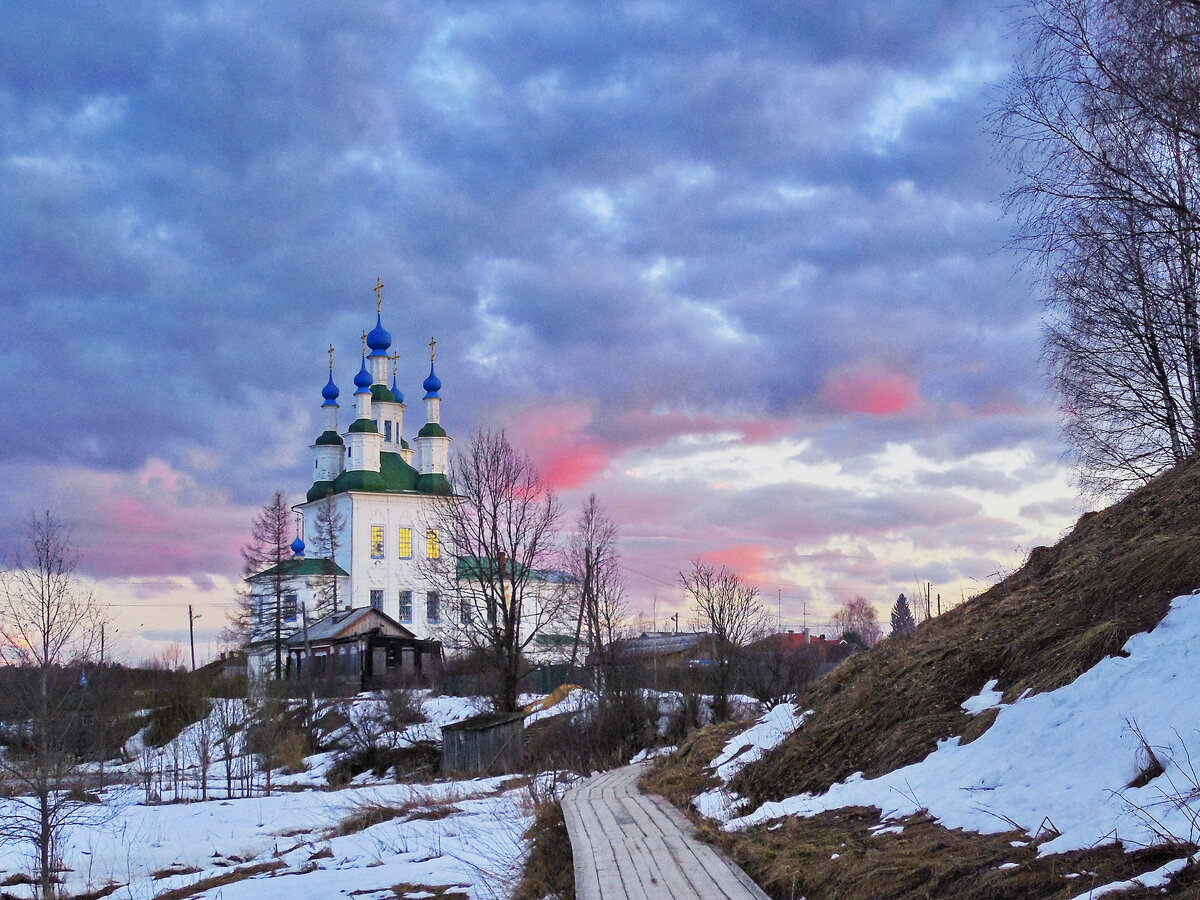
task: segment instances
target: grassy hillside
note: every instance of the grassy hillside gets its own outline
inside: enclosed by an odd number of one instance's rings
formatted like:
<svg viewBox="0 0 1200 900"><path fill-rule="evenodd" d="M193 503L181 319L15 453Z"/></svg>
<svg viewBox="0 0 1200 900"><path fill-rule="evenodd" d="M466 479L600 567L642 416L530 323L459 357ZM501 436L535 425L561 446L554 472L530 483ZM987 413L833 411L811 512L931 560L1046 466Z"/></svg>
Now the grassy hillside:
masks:
<svg viewBox="0 0 1200 900"><path fill-rule="evenodd" d="M924 624L910 637L887 640L868 653L853 657L799 698L801 708L813 710L801 728L761 760L746 767L729 785L754 805L806 792L820 793L859 770L871 778L927 757L938 740L961 734L966 744L993 724L995 712L968 717L959 705L995 677L1007 700L1064 686L1108 655L1117 654L1130 635L1155 628L1174 597L1200 587L1200 464L1190 463L1167 474L1104 511L1083 516L1069 535L1052 547L1035 549L1021 570L948 614ZM702 825L774 897L1072 897L1088 885L1065 878L1067 870L1088 872L1096 884L1144 871L1162 849L1129 856L1114 846L1038 858L1032 845L1014 858L1013 840L1026 839L1021 831L989 836L949 830L925 816L909 822L901 835L873 834L879 811L847 809L727 834ZM731 732L704 732L648 777L649 787L682 805L714 781L706 766ZM1172 886L1171 894L1191 896L1197 889L1190 870Z"/></svg>
<svg viewBox="0 0 1200 900"><path fill-rule="evenodd" d="M870 652L853 657L816 685L800 700L801 707L813 710L804 727L778 749L744 771L733 787L757 803L807 791L818 792L860 770L870 777L925 758L938 740L962 733L966 741L982 732L994 718L988 714L971 720L959 705L995 677L1009 702L1027 690L1039 692L1063 686L1107 655L1119 652L1129 635L1151 629L1165 615L1170 599L1200 586L1200 464L1192 463L1168 473L1105 510L1083 516L1069 535L1052 547L1037 547L1021 570L951 612L924 624L910 637L886 640Z"/></svg>

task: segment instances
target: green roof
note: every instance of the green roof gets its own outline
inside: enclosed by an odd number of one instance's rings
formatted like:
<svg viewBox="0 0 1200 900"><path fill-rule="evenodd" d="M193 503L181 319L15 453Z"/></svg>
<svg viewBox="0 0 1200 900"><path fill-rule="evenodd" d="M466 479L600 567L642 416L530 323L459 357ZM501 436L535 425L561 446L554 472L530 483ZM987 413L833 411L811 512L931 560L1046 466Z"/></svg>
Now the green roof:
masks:
<svg viewBox="0 0 1200 900"><path fill-rule="evenodd" d="M456 577L462 579L468 578L475 579L481 579L485 576L491 576L498 565L496 560L475 556L464 556L456 559ZM508 558L504 569L510 579L516 575L525 573L528 568Z"/></svg>
<svg viewBox="0 0 1200 900"><path fill-rule="evenodd" d="M306 498L308 502L326 498L330 494L335 492L334 486L336 482L330 481L316 481L312 486L307 493Z"/></svg>
<svg viewBox="0 0 1200 900"><path fill-rule="evenodd" d="M421 493L440 495L453 495L453 490L446 476L442 474L420 474L416 486L417 491Z"/></svg>
<svg viewBox="0 0 1200 900"><path fill-rule="evenodd" d="M380 471L384 486L383 490L394 493L417 490L419 476L418 471L404 461L397 453L380 452Z"/></svg>
<svg viewBox="0 0 1200 900"><path fill-rule="evenodd" d="M370 419L361 418L356 420L349 426L348 433L355 433L362 432L369 433L378 433L378 429L374 422Z"/></svg>
<svg viewBox="0 0 1200 900"><path fill-rule="evenodd" d="M447 434L445 430L440 424L429 422L424 425L418 433L417 437L446 437Z"/></svg>
<svg viewBox="0 0 1200 900"><path fill-rule="evenodd" d="M410 446L406 440L400 437L400 444L403 449L411 449Z"/></svg>
<svg viewBox="0 0 1200 900"><path fill-rule="evenodd" d="M334 430L326 430L316 438L315 444L319 446L324 445L345 445L342 439Z"/></svg>
<svg viewBox="0 0 1200 900"><path fill-rule="evenodd" d="M392 392L387 386L380 384L372 384L370 390L373 402L396 402L396 398Z"/></svg>
<svg viewBox="0 0 1200 900"><path fill-rule="evenodd" d="M379 472L367 470L354 470L341 473L333 483L333 493L340 493L348 491L384 492L384 482Z"/></svg>
<svg viewBox="0 0 1200 900"><path fill-rule="evenodd" d="M253 581L275 576L280 573L287 578L317 575L332 575L348 577L348 573L329 559L317 558L296 557L284 561L263 571L249 577L246 581Z"/></svg>

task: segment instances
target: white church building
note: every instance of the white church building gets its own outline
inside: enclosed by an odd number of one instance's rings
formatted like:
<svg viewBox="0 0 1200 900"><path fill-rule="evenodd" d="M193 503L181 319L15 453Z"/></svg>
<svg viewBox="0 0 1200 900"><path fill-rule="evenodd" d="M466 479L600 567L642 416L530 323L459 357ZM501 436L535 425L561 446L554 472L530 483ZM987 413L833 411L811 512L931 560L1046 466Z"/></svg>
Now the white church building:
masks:
<svg viewBox="0 0 1200 900"><path fill-rule="evenodd" d="M449 438L440 421L441 383L434 370L435 342L431 340L430 371L423 383L424 421L410 442L404 437L406 404L396 381L397 355L388 356L393 337L382 327L381 302L377 302L376 326L365 334L360 370L354 377L354 416L343 431L339 426L340 392L334 381L332 346L329 379L321 392L325 426L312 445L312 484L304 502L293 507L302 519L301 534L293 544L297 577L288 592L295 595L288 608L306 607L311 623L317 585L308 570L323 566L319 574L338 573L338 609L375 607L420 639L435 639L446 610L436 585L424 574L430 560L437 560L443 554L437 526L439 510L454 496L447 475ZM263 613L257 617L253 643L257 644L273 635L273 601L257 604ZM337 522L332 559L328 559L328 521ZM291 634L301 626L300 616L285 616L284 631ZM253 593L260 593L267 585L262 573L249 579ZM392 369L391 387L386 383L390 362ZM376 283L377 297L384 285Z"/></svg>
<svg viewBox="0 0 1200 900"><path fill-rule="evenodd" d="M418 640L441 640L453 615L461 615L456 598L442 596L438 580L430 577L432 569L463 571L444 546L437 525L447 504L456 502L448 476L449 437L441 423L441 382L435 371L435 341L430 341L430 370L422 384L424 421L409 442L404 436L406 406L396 378L397 354L389 355L393 337L382 326L381 282L377 282L377 320L371 332L364 332L361 365L354 379L354 415L343 431L339 426L340 392L333 378L333 350L330 346L329 379L321 392L325 426L312 445L312 483L303 502L293 507L300 517L299 535L292 544L293 558L248 578L255 612L249 649L253 670L268 672L274 660L275 608L274 588L277 570L288 578L280 614L281 636L285 638L314 623L318 594L328 592L331 577L337 581L336 611L376 608ZM563 588L564 573L551 571L535 573L535 604L525 614L536 622L543 595L556 596ZM328 533L334 534L332 554ZM391 385L386 384L391 363Z"/></svg>

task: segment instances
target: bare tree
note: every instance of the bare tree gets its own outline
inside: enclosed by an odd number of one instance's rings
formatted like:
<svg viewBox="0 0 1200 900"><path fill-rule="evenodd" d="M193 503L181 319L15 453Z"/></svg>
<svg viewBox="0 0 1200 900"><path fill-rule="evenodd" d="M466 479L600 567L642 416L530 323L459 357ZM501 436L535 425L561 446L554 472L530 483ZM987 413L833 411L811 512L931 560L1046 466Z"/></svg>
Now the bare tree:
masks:
<svg viewBox="0 0 1200 900"><path fill-rule="evenodd" d="M103 619L99 602L76 576L77 559L65 527L48 512L32 519L21 551L0 576L0 655L12 669L10 703L16 708L16 723L4 737L6 746L0 758L0 772L16 790L8 813L0 822L0 839L31 843L36 851L34 869L39 897L55 897L60 838L67 827L96 824L104 813L68 788L78 786L77 753L83 745L83 723L80 716L85 682L83 664L90 661L99 647Z"/></svg>
<svg viewBox="0 0 1200 900"><path fill-rule="evenodd" d="M593 682L598 691L603 688L603 679L597 676L605 649L611 647L626 616L623 586L621 582L619 554L616 547L617 529L598 502L594 493L584 502L568 549L567 564L575 592L576 624L570 664L574 668L582 640L586 659L591 659L594 671Z"/></svg>
<svg viewBox="0 0 1200 900"><path fill-rule="evenodd" d="M713 646L713 713L716 720L728 719L730 711L729 697L732 691L734 668L743 646L766 630L770 618L758 595L758 589L745 583L737 573L723 566L719 570L708 564L693 560L691 572L680 572L680 583L692 603L696 628L711 633Z"/></svg>
<svg viewBox="0 0 1200 900"><path fill-rule="evenodd" d="M1067 429L1085 486L1103 493L1129 488L1197 452L1200 421L1200 254L1197 194L1200 189L1200 5L1191 0L1031 0L1024 27L1026 46L995 115L995 129L1018 180L1008 199L1019 216L1015 242L1042 265L1049 318L1045 348L1066 415Z"/></svg>
<svg viewBox="0 0 1200 900"><path fill-rule="evenodd" d="M859 636L866 647L874 646L880 639L882 635L877 612L872 604L864 598L860 596L847 601L834 613L833 620L834 627L844 636L848 633L853 633Z"/></svg>
<svg viewBox="0 0 1200 900"><path fill-rule="evenodd" d="M247 642L253 634L256 622L268 621L274 644L274 676L277 681L283 677L282 627L284 611L284 596L289 578L285 564L291 557L291 514L282 491L276 491L270 501L262 507L254 522L250 541L242 550L246 578L254 577L254 586L241 598L232 620L233 626ZM256 620L256 600L265 614Z"/></svg>
<svg viewBox="0 0 1200 900"><path fill-rule="evenodd" d="M315 546L315 555L329 560L331 564L326 575L321 575L316 593L317 597L316 616L321 618L338 610L339 600L338 594L339 584L336 566L336 559L346 522L345 517L338 510L334 503L334 496L331 492L317 508L314 518Z"/></svg>
<svg viewBox="0 0 1200 900"><path fill-rule="evenodd" d="M477 432L467 449L453 458L450 479L457 496L438 511L437 529L448 553L426 563L427 575L455 604L442 612L442 637L450 647L482 653L496 672L495 703L498 711L516 711L519 682L526 670L526 651L538 635L561 624L567 601L563 583L551 574L557 548L555 532L561 510L552 490L544 483L528 456L512 447L504 433Z"/></svg>

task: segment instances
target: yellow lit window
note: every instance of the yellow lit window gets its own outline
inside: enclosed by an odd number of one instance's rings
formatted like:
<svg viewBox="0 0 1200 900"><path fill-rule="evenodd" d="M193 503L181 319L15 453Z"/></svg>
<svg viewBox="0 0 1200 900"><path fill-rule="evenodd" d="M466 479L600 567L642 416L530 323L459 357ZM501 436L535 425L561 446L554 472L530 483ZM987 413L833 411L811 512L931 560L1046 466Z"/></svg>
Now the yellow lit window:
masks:
<svg viewBox="0 0 1200 900"><path fill-rule="evenodd" d="M370 554L372 559L382 559L384 556L384 527L380 525L374 525L370 527Z"/></svg>
<svg viewBox="0 0 1200 900"><path fill-rule="evenodd" d="M399 549L399 557L403 559L411 558L412 554L412 530L409 528L400 528L398 541Z"/></svg>
<svg viewBox="0 0 1200 900"><path fill-rule="evenodd" d="M426 534L427 548L427 557L430 559L437 559L439 556L439 549L438 534L436 529L428 529Z"/></svg>

